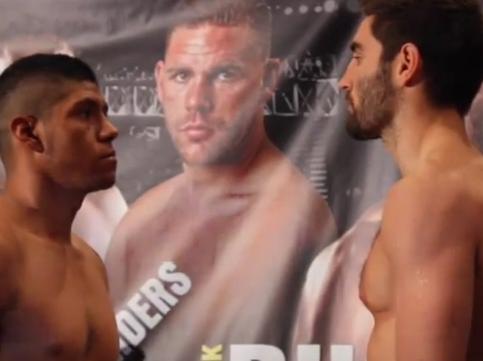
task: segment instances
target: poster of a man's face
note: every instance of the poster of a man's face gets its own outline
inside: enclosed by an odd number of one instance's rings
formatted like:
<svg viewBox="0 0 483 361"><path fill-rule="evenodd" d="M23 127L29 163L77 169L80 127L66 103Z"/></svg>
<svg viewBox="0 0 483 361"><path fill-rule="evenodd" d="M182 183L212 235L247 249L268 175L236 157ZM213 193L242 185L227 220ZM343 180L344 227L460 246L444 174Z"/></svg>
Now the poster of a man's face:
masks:
<svg viewBox="0 0 483 361"><path fill-rule="evenodd" d="M277 149L268 137L264 125L265 103L273 96L278 77L279 60L269 58L270 9L260 1L226 3L218 9L201 8L200 17L186 23L181 22L170 31L163 60L157 62L155 72L159 100L163 108L165 125L183 162L183 171L176 176L155 186L136 201L121 222L111 243L107 259L108 274L117 311L121 345L136 343L128 329L135 326L129 316L139 315L134 302L155 276L163 282L160 272L168 264L185 280L186 292L172 293L179 301L167 310L158 310L160 315L170 313L159 324L147 331L140 341L148 359L165 349L173 360L196 359L203 345L240 343L255 344L266 342L287 352L292 319L278 318L271 310L272 300L276 299L280 307L293 314L298 304L283 295L289 293L298 299L308 261L335 236L335 224L327 203L287 157ZM192 326L189 348L182 342L180 326L189 320ZM218 315L208 330L204 327L214 306ZM266 261L267 256L275 252L279 255L269 265ZM240 314L236 310L243 306L247 312ZM268 268L283 271L273 273ZM250 263L250 272L244 267ZM248 331L244 325L252 325Z"/></svg>
<svg viewBox="0 0 483 361"><path fill-rule="evenodd" d="M259 122L267 96L277 75L276 61L267 59L257 39L258 33L248 26L242 25L229 27L206 24L198 27L179 27L170 34L165 62L159 61L157 68L158 88L160 99L164 109L167 128L185 163L196 165L222 164L239 161L254 145L252 144L260 127Z"/></svg>

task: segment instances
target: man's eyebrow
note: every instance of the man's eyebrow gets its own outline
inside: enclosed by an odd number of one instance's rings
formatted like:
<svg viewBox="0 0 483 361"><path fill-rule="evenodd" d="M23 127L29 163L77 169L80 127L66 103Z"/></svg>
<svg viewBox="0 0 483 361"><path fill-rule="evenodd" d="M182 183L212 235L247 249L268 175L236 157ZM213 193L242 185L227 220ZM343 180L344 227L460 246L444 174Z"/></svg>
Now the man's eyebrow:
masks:
<svg viewBox="0 0 483 361"><path fill-rule="evenodd" d="M241 71L244 68L243 65L237 62L225 62L227 63L223 63L216 65L213 69L214 71L233 70Z"/></svg>
<svg viewBox="0 0 483 361"><path fill-rule="evenodd" d="M191 70L186 66L169 66L171 67L167 67L165 71L166 71L167 74L171 74L179 72L191 72Z"/></svg>
<svg viewBox="0 0 483 361"><path fill-rule="evenodd" d="M357 52L362 50L363 49L362 45L358 42L357 41L353 41L350 46L351 51L353 52Z"/></svg>
<svg viewBox="0 0 483 361"><path fill-rule="evenodd" d="M104 114L108 114L109 107L107 103L104 99L99 99L90 97L86 97L77 101L72 105L72 109L75 110L83 106L93 106L101 109Z"/></svg>

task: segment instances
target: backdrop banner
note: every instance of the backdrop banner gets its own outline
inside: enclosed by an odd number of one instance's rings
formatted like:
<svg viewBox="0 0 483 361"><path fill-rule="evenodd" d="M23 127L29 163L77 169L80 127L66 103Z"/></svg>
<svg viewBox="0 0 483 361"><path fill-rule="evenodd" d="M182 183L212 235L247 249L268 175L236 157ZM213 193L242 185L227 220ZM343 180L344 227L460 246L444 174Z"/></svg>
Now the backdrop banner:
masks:
<svg viewBox="0 0 483 361"><path fill-rule="evenodd" d="M6 67L14 58L36 52L71 52L93 67L109 106L109 116L120 132L115 144L118 160L116 187L88 196L75 222L73 231L83 237L105 261L119 334L120 359L158 361L287 361L363 361L372 319L358 299L359 274L381 220L381 204L390 186L399 178L399 173L380 140L361 142L351 139L346 131L347 106L338 82L351 58L350 43L361 17L357 0L271 0L257 5L247 22L242 11L251 1L241 1L241 11L233 1L191 1L190 6L174 0L1 0L0 5L0 67ZM471 128L476 135L480 133L476 120ZM227 4L235 9L223 12Z"/></svg>

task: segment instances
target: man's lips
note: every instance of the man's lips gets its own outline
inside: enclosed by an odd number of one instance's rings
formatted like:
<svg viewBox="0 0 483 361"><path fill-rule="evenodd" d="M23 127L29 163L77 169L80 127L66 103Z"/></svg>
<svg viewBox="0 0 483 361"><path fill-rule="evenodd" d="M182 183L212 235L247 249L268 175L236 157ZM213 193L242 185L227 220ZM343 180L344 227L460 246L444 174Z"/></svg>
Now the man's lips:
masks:
<svg viewBox="0 0 483 361"><path fill-rule="evenodd" d="M182 133L186 134L186 135L188 139L189 140L193 142L200 142L207 139L211 137L214 132L213 129L205 126L199 125L188 125L184 126L180 129Z"/></svg>
<svg viewBox="0 0 483 361"><path fill-rule="evenodd" d="M100 157L101 160L115 163L117 162L116 153L115 151L111 151L106 153Z"/></svg>
<svg viewBox="0 0 483 361"><path fill-rule="evenodd" d="M112 151L107 152L102 155L101 158L110 158L114 157L115 159L116 155L116 153L113 149Z"/></svg>

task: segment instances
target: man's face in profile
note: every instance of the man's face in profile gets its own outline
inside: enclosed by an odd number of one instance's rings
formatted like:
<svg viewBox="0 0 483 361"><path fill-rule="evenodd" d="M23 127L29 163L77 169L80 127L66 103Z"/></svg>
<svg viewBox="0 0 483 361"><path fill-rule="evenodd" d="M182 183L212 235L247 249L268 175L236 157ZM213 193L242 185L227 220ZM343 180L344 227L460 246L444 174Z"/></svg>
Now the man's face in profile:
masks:
<svg viewBox="0 0 483 361"><path fill-rule="evenodd" d="M355 138L360 140L377 138L381 136L382 131L391 121L394 116L396 92L391 82L391 72L390 63L384 63L380 60L382 53L382 46L372 33L372 16L363 20L355 36L351 46L352 54L352 59L340 83L341 88L345 91L350 114L346 125L348 133Z"/></svg>
<svg viewBox="0 0 483 361"><path fill-rule="evenodd" d="M189 165L215 165L236 163L252 145L256 123L262 115L266 95L264 85L264 80L266 69L266 60L261 51L256 32L246 25L226 26L212 25L208 23L192 27L182 26L175 29L170 38L164 61L158 63L156 73L159 96L164 108L167 127L173 140L185 163Z"/></svg>
<svg viewBox="0 0 483 361"><path fill-rule="evenodd" d="M90 82L66 81L66 95L53 106L38 123L38 131L43 141L43 148L41 163L44 171L57 183L71 189L86 191L91 191L108 188L114 184L117 161L112 142L117 136L117 130L107 118L107 105L97 85Z"/></svg>

